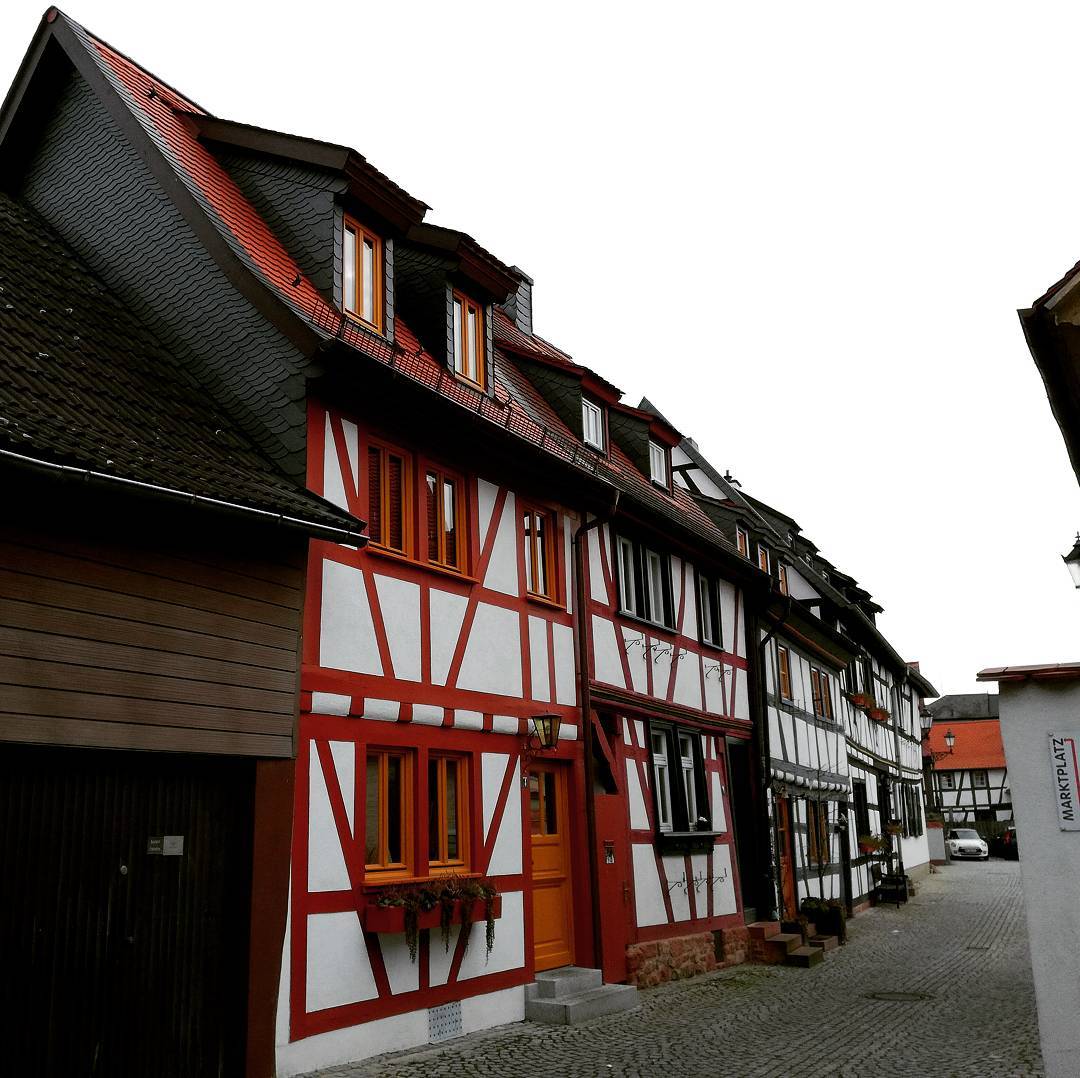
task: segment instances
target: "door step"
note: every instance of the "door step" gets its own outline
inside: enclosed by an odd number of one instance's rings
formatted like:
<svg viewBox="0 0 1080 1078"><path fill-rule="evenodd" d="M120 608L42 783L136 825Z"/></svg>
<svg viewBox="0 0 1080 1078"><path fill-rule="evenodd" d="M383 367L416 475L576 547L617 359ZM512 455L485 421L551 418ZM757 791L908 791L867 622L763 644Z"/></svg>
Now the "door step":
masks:
<svg viewBox="0 0 1080 1078"><path fill-rule="evenodd" d="M839 946L839 941L837 937L833 935L829 935L817 934L810 937L807 945L819 948L825 953Z"/></svg>
<svg viewBox="0 0 1080 1078"><path fill-rule="evenodd" d="M789 952L784 960L785 965L808 968L824 961L824 949L812 946L800 946Z"/></svg>
<svg viewBox="0 0 1080 1078"><path fill-rule="evenodd" d="M548 1024L572 1025L608 1014L629 1010L638 1005L638 989L631 985L603 983L601 970L576 967L566 967L537 974L536 981L525 989L525 1011L527 1020Z"/></svg>

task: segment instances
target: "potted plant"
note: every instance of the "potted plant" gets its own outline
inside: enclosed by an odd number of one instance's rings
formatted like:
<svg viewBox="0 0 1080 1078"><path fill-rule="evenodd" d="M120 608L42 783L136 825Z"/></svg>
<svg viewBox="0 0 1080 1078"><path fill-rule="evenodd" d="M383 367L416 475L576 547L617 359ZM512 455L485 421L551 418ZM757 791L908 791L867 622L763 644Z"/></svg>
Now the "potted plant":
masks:
<svg viewBox="0 0 1080 1078"><path fill-rule="evenodd" d="M868 834L864 834L857 837L857 843L860 853L867 855L874 855L880 852L884 846L884 839L880 836Z"/></svg>

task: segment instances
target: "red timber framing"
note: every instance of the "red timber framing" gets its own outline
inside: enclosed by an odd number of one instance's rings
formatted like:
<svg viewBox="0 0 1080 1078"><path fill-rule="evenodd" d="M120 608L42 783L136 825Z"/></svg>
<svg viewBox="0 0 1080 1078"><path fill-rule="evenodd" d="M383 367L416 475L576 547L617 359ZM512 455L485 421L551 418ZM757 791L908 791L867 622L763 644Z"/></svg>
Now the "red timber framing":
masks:
<svg viewBox="0 0 1080 1078"><path fill-rule="evenodd" d="M575 682L567 696L566 670L556 664L556 637L568 640L572 672L574 616L567 609L565 514L543 499L499 482L496 465L479 477L459 453L444 459L318 402L308 402L308 486L367 520L366 449L369 438L411 454L416 496L410 525L418 539L409 558L369 546L361 551L327 542L311 542L305 612L291 875L290 962L290 1041L529 983L534 977L529 812L519 769L533 714L553 711L563 719L564 740L542 758L569 762L569 817L584 820L584 775ZM441 934L421 931L414 978L406 990L393 991L383 936L365 930L362 939L375 988L362 1001L310 1010L309 919L320 914L353 914L361 927L382 886L428 878L428 788L423 780L411 784L412 872L382 883L365 869L366 756L368 748L407 751L414 776L425 776L431 754L451 754L462 761L468 801L463 874L487 877L510 800L520 798L520 872L489 876L502 896L521 895L523 956L516 966L462 978L465 936L459 936L444 983L433 975L435 947L443 961ZM379 675L322 666L323 588L325 562L361 571L356 578L370 613ZM522 691L515 695L480 691L460 684L482 606L515 613ZM420 478L429 466L461 477L461 572L428 562ZM312 776L323 782L347 878L336 890L312 890L309 879ZM554 600L527 594L526 545L520 510L523 504L550 513L557 526L551 537ZM418 592L417 659L405 670L390 623L397 612L386 605L375 576L414 584ZM584 832L572 842L574 936L589 939L591 899ZM508 544L511 527L516 545L517 595L486 585L497 541ZM452 597L463 612L448 636L431 618L436 592ZM492 811L491 754L505 757ZM351 787L343 788L334 758L350 755ZM492 494L482 513L477 492L482 480ZM334 697L337 714L323 714L324 693ZM496 944L510 925L496 923ZM538 626L547 648L536 648ZM375 717L372 700L385 710Z"/></svg>

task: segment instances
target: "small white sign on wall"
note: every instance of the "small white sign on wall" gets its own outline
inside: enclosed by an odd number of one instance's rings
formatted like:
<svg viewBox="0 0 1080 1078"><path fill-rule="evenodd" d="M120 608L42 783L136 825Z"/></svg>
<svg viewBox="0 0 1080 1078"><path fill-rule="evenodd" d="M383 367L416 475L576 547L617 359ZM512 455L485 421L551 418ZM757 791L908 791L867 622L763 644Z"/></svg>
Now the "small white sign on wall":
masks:
<svg viewBox="0 0 1080 1078"><path fill-rule="evenodd" d="M1080 831L1080 765L1078 761L1077 742L1080 738L1080 732L1049 733L1054 787L1054 796L1058 812L1060 829L1066 831Z"/></svg>

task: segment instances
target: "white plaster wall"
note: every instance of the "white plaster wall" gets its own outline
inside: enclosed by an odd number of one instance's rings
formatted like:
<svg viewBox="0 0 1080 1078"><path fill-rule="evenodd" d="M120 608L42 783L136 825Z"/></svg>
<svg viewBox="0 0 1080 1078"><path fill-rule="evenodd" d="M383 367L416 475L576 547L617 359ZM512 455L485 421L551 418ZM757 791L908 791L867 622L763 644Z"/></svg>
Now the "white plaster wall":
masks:
<svg viewBox="0 0 1080 1078"><path fill-rule="evenodd" d="M325 558L323 562L323 588L320 615L320 664L326 667L382 676L383 671L363 578L361 570Z"/></svg>
<svg viewBox="0 0 1080 1078"><path fill-rule="evenodd" d="M374 579L395 677L402 680L417 681L421 680L420 661L420 586L414 583L392 577L376 574Z"/></svg>
<svg viewBox="0 0 1080 1078"><path fill-rule="evenodd" d="M1020 864L1038 1011L1041 1046L1047 1078L1073 1078L1080 1073L1080 918L1080 831L1068 832L1059 829L1048 734L1074 731L1080 737L1080 682L1060 683L1005 683L1000 686L1000 718L1021 855Z"/></svg>
<svg viewBox="0 0 1080 1078"><path fill-rule="evenodd" d="M459 688L519 698L522 697L519 613L486 603L478 603L472 627L457 682Z"/></svg>
<svg viewBox="0 0 1080 1078"><path fill-rule="evenodd" d="M637 926L643 926L667 923L666 911L652 843L633 843L632 849Z"/></svg>
<svg viewBox="0 0 1080 1078"><path fill-rule="evenodd" d="M433 683L439 685L445 684L468 604L467 597L432 587L430 594L431 652L431 674Z"/></svg>

